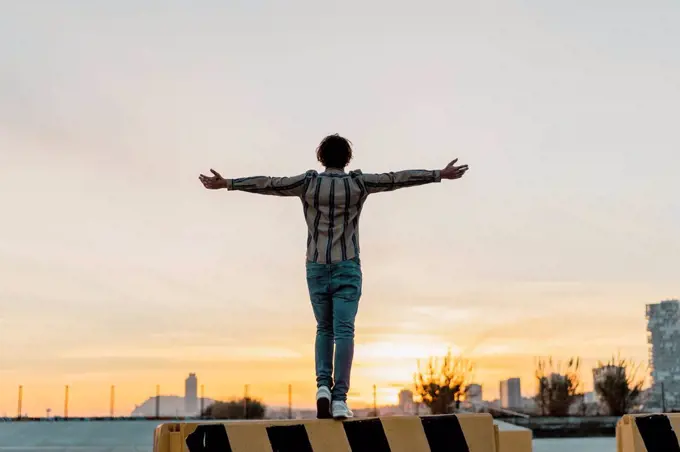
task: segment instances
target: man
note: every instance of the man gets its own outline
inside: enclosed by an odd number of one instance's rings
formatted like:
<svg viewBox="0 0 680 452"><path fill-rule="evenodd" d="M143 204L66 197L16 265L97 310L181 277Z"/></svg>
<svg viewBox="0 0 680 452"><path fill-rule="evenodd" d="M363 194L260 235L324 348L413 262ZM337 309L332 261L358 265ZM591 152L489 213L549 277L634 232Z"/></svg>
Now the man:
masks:
<svg viewBox="0 0 680 452"><path fill-rule="evenodd" d="M225 179L211 168L212 176L200 175L199 179L207 189L224 189L279 196L295 196L301 199L308 230L306 257L306 277L313 310L317 325L315 352L317 391L317 418L345 419L354 416L346 402L349 386L354 347L354 324L362 289L362 274L359 256L359 218L367 195L408 187L438 182L442 179L460 179L468 169L468 165L456 166L457 158L441 170L411 170L378 174L364 174L359 170L344 172L352 157L351 142L336 134L325 137L317 148L317 159L326 169L321 173L311 170L293 177L272 177L260 176L235 179Z"/></svg>

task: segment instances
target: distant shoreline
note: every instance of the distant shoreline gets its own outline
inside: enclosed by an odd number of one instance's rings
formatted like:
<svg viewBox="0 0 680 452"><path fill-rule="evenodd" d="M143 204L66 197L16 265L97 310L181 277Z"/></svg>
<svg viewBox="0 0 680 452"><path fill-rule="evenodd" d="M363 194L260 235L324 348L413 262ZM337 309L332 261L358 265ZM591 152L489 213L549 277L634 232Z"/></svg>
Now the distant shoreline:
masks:
<svg viewBox="0 0 680 452"><path fill-rule="evenodd" d="M0 417L0 422L82 422L87 422L91 421L95 422L100 421L200 421L215 420L210 418L190 417L157 417L153 416L149 417L140 417L123 416L119 417L70 417L66 418L62 417L23 417L19 418L15 417Z"/></svg>

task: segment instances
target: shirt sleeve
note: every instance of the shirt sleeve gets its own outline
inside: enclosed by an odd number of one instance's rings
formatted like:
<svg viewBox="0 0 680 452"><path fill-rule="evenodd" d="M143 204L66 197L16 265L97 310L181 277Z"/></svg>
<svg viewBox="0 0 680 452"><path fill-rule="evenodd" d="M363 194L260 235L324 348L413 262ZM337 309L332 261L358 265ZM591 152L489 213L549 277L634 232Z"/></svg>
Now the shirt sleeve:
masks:
<svg viewBox="0 0 680 452"><path fill-rule="evenodd" d="M367 174L360 173L359 177L362 179L366 188L367 194L396 190L402 188L422 185L430 183L437 183L441 181L441 177L440 170L405 170L405 171L382 173Z"/></svg>
<svg viewBox="0 0 680 452"><path fill-rule="evenodd" d="M259 194L279 196L293 196L302 197L306 191L312 178L315 176L316 172L311 171L292 177L279 177L259 176L231 179L227 179L227 190L242 191Z"/></svg>

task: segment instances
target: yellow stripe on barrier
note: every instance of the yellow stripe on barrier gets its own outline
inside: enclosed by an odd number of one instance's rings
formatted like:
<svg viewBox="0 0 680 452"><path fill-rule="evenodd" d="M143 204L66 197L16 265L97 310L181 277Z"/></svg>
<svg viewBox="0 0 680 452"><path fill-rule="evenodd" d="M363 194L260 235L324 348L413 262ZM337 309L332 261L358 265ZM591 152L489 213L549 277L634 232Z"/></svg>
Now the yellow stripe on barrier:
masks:
<svg viewBox="0 0 680 452"><path fill-rule="evenodd" d="M533 441L533 435L531 430L502 422L498 422L498 425L495 426L497 439L496 443L498 452L532 452L533 448L532 439Z"/></svg>
<svg viewBox="0 0 680 452"><path fill-rule="evenodd" d="M421 418L409 416L408 417L400 416L398 417L387 417L380 419L387 438L391 452L425 451L429 451L429 446L427 438L422 425Z"/></svg>
<svg viewBox="0 0 680 452"><path fill-rule="evenodd" d="M305 425L313 451L344 452L348 451L350 447L342 423L330 421L324 422L311 422Z"/></svg>
<svg viewBox="0 0 680 452"><path fill-rule="evenodd" d="M492 416L488 414L470 414L468 415L459 415L458 418L466 440L470 448L470 452L490 450L495 450L495 429ZM494 432L494 436L490 436L489 432Z"/></svg>
<svg viewBox="0 0 680 452"><path fill-rule="evenodd" d="M154 452L356 452L427 452L443 450L454 450L462 452L498 452L496 445L498 435L491 416L487 414L462 414L435 416L407 416L348 420L343 422L328 420L315 420L196 422L166 423L158 426L154 435ZM507 452L530 452L511 449Z"/></svg>
<svg viewBox="0 0 680 452"><path fill-rule="evenodd" d="M180 424L172 423L174 424L163 424L157 427L154 433L154 451L175 452L183 452L183 443L181 439L180 428Z"/></svg>
<svg viewBox="0 0 680 452"><path fill-rule="evenodd" d="M616 428L616 434L617 452L680 452L680 440L678 436L680 429L680 414L650 414L648 415L625 415L619 421Z"/></svg>

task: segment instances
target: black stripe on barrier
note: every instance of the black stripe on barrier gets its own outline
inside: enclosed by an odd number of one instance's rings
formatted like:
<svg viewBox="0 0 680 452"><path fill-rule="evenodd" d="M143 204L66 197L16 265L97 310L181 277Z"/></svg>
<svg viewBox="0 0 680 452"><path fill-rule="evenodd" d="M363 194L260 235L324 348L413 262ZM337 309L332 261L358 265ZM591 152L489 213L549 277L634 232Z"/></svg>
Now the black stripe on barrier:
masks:
<svg viewBox="0 0 680 452"><path fill-rule="evenodd" d="M304 425L291 425L289 426L275 426L267 427L267 433L273 452L313 452L312 447L306 429Z"/></svg>
<svg viewBox="0 0 680 452"><path fill-rule="evenodd" d="M352 452L392 452L389 445L381 420L376 418L367 420L342 422Z"/></svg>
<svg viewBox="0 0 680 452"><path fill-rule="evenodd" d="M648 452L680 452L680 446L678 443L678 439L675 433L668 417L664 415L649 415L649 416L634 417L638 429L641 435L643 441Z"/></svg>
<svg viewBox="0 0 680 452"><path fill-rule="evenodd" d="M431 452L471 452L465 438L461 425L456 415L441 415L439 416L425 416L421 417L421 421Z"/></svg>
<svg viewBox="0 0 680 452"><path fill-rule="evenodd" d="M188 435L185 441L189 452L233 452L227 434L226 427L222 424L204 424L198 426L195 431Z"/></svg>

